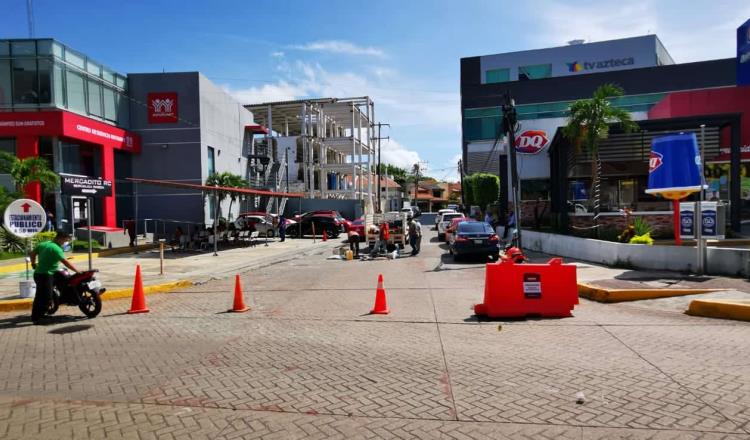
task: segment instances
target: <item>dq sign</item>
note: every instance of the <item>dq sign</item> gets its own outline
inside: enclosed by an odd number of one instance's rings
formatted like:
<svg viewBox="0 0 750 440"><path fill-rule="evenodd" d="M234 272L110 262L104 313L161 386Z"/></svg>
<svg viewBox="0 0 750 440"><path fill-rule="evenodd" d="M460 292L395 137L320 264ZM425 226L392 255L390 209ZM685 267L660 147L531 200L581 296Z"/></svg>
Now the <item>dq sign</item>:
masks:
<svg viewBox="0 0 750 440"><path fill-rule="evenodd" d="M515 140L515 147L517 152L523 154L536 154L543 150L549 143L549 140L544 130L526 130Z"/></svg>

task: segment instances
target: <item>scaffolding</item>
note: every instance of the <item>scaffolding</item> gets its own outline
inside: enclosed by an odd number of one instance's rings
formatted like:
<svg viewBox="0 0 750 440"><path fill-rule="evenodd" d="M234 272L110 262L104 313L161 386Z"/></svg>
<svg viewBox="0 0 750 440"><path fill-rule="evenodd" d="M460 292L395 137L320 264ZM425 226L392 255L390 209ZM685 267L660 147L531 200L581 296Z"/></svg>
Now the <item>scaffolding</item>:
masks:
<svg viewBox="0 0 750 440"><path fill-rule="evenodd" d="M253 104L244 106L253 113L255 122L269 128L263 139L256 140L253 144L254 150L249 157L259 159L248 161L250 182L262 180L260 162L262 156L268 157L267 169L276 170L275 190L299 192L311 198L360 200L365 206L372 207L373 190L372 185L376 152L374 148L374 103L368 96L353 98L326 98Z"/></svg>

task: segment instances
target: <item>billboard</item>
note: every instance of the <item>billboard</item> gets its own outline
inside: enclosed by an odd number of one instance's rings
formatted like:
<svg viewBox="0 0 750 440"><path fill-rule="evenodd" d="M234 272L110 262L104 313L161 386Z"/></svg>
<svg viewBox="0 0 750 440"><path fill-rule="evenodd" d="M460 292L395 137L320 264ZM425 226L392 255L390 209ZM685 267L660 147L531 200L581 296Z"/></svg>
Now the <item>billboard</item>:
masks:
<svg viewBox="0 0 750 440"><path fill-rule="evenodd" d="M737 29L737 85L750 85L750 19Z"/></svg>

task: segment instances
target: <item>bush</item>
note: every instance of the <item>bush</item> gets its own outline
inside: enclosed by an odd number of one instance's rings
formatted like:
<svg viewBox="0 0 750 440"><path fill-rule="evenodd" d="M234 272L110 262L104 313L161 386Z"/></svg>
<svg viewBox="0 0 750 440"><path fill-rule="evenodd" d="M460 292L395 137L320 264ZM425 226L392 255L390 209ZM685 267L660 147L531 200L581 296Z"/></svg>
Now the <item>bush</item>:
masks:
<svg viewBox="0 0 750 440"><path fill-rule="evenodd" d="M645 234L641 235L637 235L632 238L629 243L632 244L638 244L653 245L654 240L653 240L650 235L650 231Z"/></svg>
<svg viewBox="0 0 750 440"><path fill-rule="evenodd" d="M634 231L636 236L640 236L648 234L652 231L652 227L645 218L641 217L635 217L633 224Z"/></svg>
<svg viewBox="0 0 750 440"><path fill-rule="evenodd" d="M7 231L4 227L0 227L0 251L13 254L26 254L26 240L19 238Z"/></svg>
<svg viewBox="0 0 750 440"><path fill-rule="evenodd" d="M629 224L617 238L617 241L624 243L629 243L630 241L636 234L634 226L630 225Z"/></svg>
<svg viewBox="0 0 750 440"><path fill-rule="evenodd" d="M31 245L33 249L40 243L46 241L50 241L54 239L57 233L53 231L49 231L47 232L40 232L34 235L31 240Z"/></svg>
<svg viewBox="0 0 750 440"><path fill-rule="evenodd" d="M88 251L88 240L74 240L72 243L72 247L74 251ZM92 250L101 250L101 244L96 240L92 240Z"/></svg>

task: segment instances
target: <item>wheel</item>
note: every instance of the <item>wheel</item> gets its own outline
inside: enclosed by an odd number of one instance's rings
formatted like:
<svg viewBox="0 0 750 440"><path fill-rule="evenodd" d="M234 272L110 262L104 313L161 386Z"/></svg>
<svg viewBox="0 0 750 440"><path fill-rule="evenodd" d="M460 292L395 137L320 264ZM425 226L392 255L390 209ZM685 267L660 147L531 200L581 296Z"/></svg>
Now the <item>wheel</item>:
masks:
<svg viewBox="0 0 750 440"><path fill-rule="evenodd" d="M337 229L333 228L327 231L327 235L331 238L338 238L340 234L340 231Z"/></svg>
<svg viewBox="0 0 750 440"><path fill-rule="evenodd" d="M454 252L453 257L454 262L459 262L462 258L463 257L456 253L455 254Z"/></svg>
<svg viewBox="0 0 750 440"><path fill-rule="evenodd" d="M274 238L275 234L275 231L272 229L268 229L266 233L266 238Z"/></svg>
<svg viewBox="0 0 750 440"><path fill-rule="evenodd" d="M52 297L50 300L48 309L46 313L48 315L53 315L59 309L60 301L60 297L59 293L55 287Z"/></svg>
<svg viewBox="0 0 750 440"><path fill-rule="evenodd" d="M102 307L101 299L98 293L91 291L87 291L82 292L80 300L79 309L89 318L93 318L97 316L100 312Z"/></svg>

